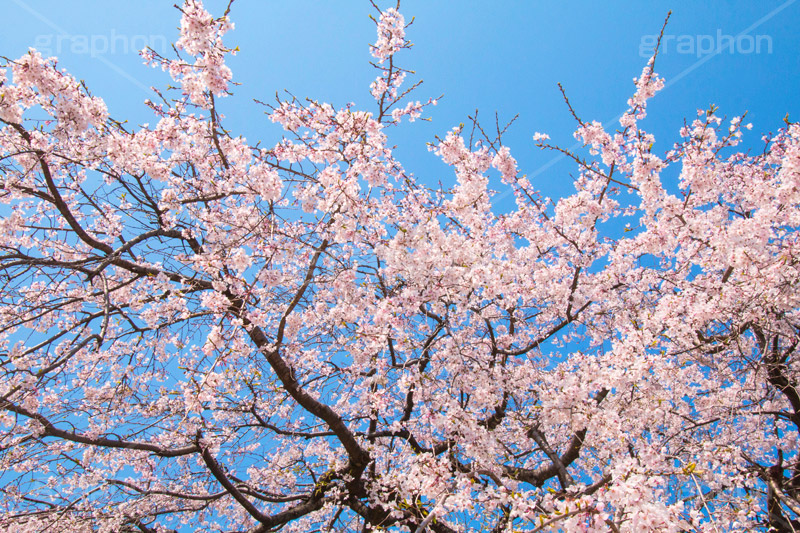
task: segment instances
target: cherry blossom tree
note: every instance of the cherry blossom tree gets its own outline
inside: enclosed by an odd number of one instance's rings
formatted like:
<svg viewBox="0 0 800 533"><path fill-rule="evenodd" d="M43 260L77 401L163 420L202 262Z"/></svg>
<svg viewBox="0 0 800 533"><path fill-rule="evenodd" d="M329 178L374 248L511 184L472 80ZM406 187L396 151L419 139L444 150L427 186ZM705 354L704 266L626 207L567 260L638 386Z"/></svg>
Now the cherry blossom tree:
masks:
<svg viewBox="0 0 800 533"><path fill-rule="evenodd" d="M370 88L376 102L369 111L289 97L267 105L270 120L283 126L285 138L270 148L253 145L227 130L217 102L233 92L223 35L232 27L227 13L215 19L198 0L185 1L176 58L146 51L145 61L168 72L177 87L148 101L156 125L133 128L109 117L103 101L37 51L5 62L0 81L0 330L0 529L17 532L320 531L499 532L578 531L800 531L798 348L800 340L800 124L766 137L760 154L736 152L746 126L740 117L724 121L712 107L686 124L674 149L657 156L653 138L640 127L648 100L664 85L649 61L616 131L577 118L576 136L590 152L562 150L537 133L534 144L568 154L578 167L574 194L554 201L541 197L502 142L502 129L491 135L477 123L449 131L429 147L453 172L436 178L450 188L430 188L403 169L386 137L417 117L435 100L411 101L410 72L400 67L408 26L396 7L376 12L377 40L370 50L377 76ZM515 207L502 213L491 202L494 194L514 195ZM493 175L502 178L502 191L487 188Z"/></svg>

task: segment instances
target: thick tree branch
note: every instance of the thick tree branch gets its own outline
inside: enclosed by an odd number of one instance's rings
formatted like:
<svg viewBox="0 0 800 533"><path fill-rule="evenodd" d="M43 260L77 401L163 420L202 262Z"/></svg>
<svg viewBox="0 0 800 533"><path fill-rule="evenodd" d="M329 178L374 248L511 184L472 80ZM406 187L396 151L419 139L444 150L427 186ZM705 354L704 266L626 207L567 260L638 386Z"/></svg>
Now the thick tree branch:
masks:
<svg viewBox="0 0 800 533"><path fill-rule="evenodd" d="M150 452L159 457L179 457L199 452L200 450L195 444L181 448L170 449L147 443L120 440L101 437L89 437L76 433L62 430L55 427L47 418L40 414L31 412L6 400L0 400L0 408L34 420L42 426L42 435L59 438L69 441L93 446L134 450Z"/></svg>

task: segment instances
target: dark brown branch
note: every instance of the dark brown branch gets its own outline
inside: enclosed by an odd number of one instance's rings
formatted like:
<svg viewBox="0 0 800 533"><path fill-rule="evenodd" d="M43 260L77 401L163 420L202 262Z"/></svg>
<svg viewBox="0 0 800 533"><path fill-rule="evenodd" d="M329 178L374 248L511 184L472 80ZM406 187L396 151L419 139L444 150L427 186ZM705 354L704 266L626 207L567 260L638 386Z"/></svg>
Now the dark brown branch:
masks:
<svg viewBox="0 0 800 533"><path fill-rule="evenodd" d="M547 466L534 470L529 469L503 466L505 473L510 477L528 483L537 487L541 487L546 481L555 476L559 475L562 465L565 468L571 465L579 456L588 430L585 428L576 432L571 439L566 450L559 458L559 464L553 461ZM595 397L595 402L598 404L602 402L610 391L607 389L602 389Z"/></svg>
<svg viewBox="0 0 800 533"><path fill-rule="evenodd" d="M262 523L267 523L270 519L256 508L238 489L230 480L225 473L221 466L212 455L208 448L201 443L201 433L198 429L196 437L196 442L201 451L202 458L208 469L217 480L225 489L253 518Z"/></svg>
<svg viewBox="0 0 800 533"><path fill-rule="evenodd" d="M0 400L0 408L34 420L41 424L43 436L55 437L70 441L93 446L137 450L150 452L159 457L177 457L191 454L201 451L196 445L173 449L164 448L153 444L98 437L92 438L76 433L58 429L45 417L38 413L33 413L6 400Z"/></svg>

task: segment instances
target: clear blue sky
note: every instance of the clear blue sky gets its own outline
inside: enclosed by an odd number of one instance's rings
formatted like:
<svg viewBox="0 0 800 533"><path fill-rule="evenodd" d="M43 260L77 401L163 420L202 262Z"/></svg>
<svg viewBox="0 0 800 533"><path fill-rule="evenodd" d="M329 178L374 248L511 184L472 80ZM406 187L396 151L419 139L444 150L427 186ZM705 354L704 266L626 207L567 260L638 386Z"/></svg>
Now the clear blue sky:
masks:
<svg viewBox="0 0 800 533"><path fill-rule="evenodd" d="M569 191L572 166L565 160L544 168L554 156L534 149L531 136L536 131L549 133L555 143L572 146L574 124L558 92L557 81L563 84L582 119L608 122L624 110L632 89L631 79L642 71L653 35L658 34L668 10L674 11L666 32L668 38L655 68L670 86L652 102L646 127L655 134L661 153L671 146L684 119L693 119L696 109L715 103L727 117L746 112L754 127L745 144L758 150L761 134L778 129L787 112L792 120L800 120L800 0L703 2L649 0L634 2L499 0L405 0L400 7L407 20L417 19L406 35L416 46L400 56L401 65L415 70L425 81L416 98L446 95L430 113L433 123L416 123L391 134L403 164L427 182L452 181L452 176L423 145L462 121L477 108L492 123L495 110L503 120L521 114L506 140L526 174L537 174L536 184L553 197ZM252 102L253 97L268 100L284 89L338 106L351 101L368 110L373 108L367 86L374 77L367 46L376 36L368 15L375 12L366 0L236 0L231 15L236 27L225 42L242 50L231 62L238 94L224 103L229 129L253 142L275 143L280 133ZM4 0L5 27L0 37L0 55L16 58L33 45L60 58L60 64L106 100L112 117L138 123L152 121L142 103L149 85L164 87L170 80L165 73L145 67L133 49L148 43L160 52L177 38L179 15L171 0L124 2L118 1ZM207 0L206 7L219 16L228 0ZM718 45L728 47L714 55Z"/></svg>

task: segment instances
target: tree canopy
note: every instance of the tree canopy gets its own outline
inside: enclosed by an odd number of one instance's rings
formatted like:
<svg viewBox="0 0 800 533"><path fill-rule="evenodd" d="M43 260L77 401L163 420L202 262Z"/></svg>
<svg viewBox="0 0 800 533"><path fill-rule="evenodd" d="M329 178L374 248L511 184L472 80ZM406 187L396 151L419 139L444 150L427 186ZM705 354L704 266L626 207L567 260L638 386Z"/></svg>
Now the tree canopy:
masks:
<svg viewBox="0 0 800 533"><path fill-rule="evenodd" d="M641 128L649 99L664 85L654 70L657 55L643 68L616 132L574 116L586 153L561 149L537 132L534 145L566 154L577 166L574 194L553 201L539 194L502 141L503 126L491 131L476 121L448 131L427 147L453 170L441 188L413 177L395 157L387 135L422 116L435 99L413 100L413 73L401 67L409 26L397 7L375 12L373 109L342 108L289 96L262 105L286 136L273 147L254 146L226 128L217 100L234 95L223 35L232 27L227 13L215 18L198 0L184 2L175 58L145 50L144 59L169 73L177 88L152 95L153 126L132 127L110 117L103 100L36 50L2 65L0 95L0 529L17 532L319 531L500 532L577 531L793 531L800 528L798 349L800 338L800 124L765 137L761 153L736 151L747 126L740 117L724 120L713 106L686 124L672 150L655 154L653 137ZM499 213L491 200L497 194L514 195L515 208ZM489 177L500 176L504 190L490 191Z"/></svg>

